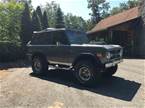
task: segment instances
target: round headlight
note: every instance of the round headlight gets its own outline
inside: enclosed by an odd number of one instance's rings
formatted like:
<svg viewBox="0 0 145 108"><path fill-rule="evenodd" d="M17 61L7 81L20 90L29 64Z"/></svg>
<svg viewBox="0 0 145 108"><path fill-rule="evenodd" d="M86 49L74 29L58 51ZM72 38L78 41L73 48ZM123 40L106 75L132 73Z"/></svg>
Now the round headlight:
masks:
<svg viewBox="0 0 145 108"><path fill-rule="evenodd" d="M111 53L109 52L107 52L106 57L108 59L112 58L111 57Z"/></svg>

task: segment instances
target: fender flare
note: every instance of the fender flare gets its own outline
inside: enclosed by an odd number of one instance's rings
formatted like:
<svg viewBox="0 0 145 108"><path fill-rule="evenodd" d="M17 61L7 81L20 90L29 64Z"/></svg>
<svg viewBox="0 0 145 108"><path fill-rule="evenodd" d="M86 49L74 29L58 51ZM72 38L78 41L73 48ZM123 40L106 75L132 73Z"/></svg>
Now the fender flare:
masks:
<svg viewBox="0 0 145 108"><path fill-rule="evenodd" d="M75 66L76 63L81 60L88 60L92 61L95 65L101 65L101 62L98 57L90 53L81 53L83 54L79 54L74 60L72 64L72 66Z"/></svg>

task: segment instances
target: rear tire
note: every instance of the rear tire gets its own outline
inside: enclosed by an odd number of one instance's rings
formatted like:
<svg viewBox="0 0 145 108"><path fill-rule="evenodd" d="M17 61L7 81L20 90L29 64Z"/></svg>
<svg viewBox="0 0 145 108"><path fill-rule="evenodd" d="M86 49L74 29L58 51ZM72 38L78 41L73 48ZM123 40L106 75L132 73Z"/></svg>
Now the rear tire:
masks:
<svg viewBox="0 0 145 108"><path fill-rule="evenodd" d="M104 76L109 77L113 76L117 71L118 67L118 65L111 67L105 70L105 72L103 74Z"/></svg>
<svg viewBox="0 0 145 108"><path fill-rule="evenodd" d="M32 63L32 67L33 73L38 75L46 73L48 70L48 63L45 57L41 56L35 56L34 58L33 56Z"/></svg>
<svg viewBox="0 0 145 108"><path fill-rule="evenodd" d="M97 67L95 67L95 65L90 61L86 61L82 60L84 61L80 61L77 63L76 64L74 67L75 71L75 76L79 83L80 84L86 86L94 86L96 82L100 79L100 72L97 72Z"/></svg>

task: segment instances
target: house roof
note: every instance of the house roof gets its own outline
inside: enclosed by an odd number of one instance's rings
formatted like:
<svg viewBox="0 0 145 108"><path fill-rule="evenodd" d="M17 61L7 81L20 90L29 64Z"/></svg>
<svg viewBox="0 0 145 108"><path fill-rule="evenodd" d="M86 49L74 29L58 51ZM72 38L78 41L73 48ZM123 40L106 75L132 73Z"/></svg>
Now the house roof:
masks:
<svg viewBox="0 0 145 108"><path fill-rule="evenodd" d="M102 20L90 31L87 33L89 34L101 31L117 25L121 24L125 22L130 21L139 17L140 17L139 8L140 7L134 7L134 8L124 11L118 14L114 15Z"/></svg>

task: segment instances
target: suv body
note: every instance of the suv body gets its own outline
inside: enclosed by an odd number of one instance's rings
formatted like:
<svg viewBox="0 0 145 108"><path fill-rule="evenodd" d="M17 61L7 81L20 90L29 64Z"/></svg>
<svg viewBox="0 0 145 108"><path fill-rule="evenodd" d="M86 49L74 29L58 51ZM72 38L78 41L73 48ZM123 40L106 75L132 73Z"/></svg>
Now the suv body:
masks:
<svg viewBox="0 0 145 108"><path fill-rule="evenodd" d="M66 29L64 28L57 29L53 28L49 28L41 31L35 32L34 31L34 35L31 41L27 44L28 50L28 55L30 59L31 61L32 59L32 68L35 73L41 73L47 70L49 64L54 64L62 66L68 66L72 68L75 72L77 77L82 74L78 71L83 67L88 67L91 69L88 71L94 71L93 73L94 77L97 72L97 76L101 73L107 75L113 75L117 70L117 64L121 62L122 62L122 58L123 50L121 46L117 45L105 45L89 44L88 37L87 39L86 33L79 31ZM93 81L82 81L83 79L78 78L79 82L82 84L87 84ZM87 76L83 75L85 80ZM81 70L82 71L87 71L87 69L85 68L86 70ZM88 75L90 76L92 73ZM84 73L86 72L81 72Z"/></svg>

